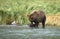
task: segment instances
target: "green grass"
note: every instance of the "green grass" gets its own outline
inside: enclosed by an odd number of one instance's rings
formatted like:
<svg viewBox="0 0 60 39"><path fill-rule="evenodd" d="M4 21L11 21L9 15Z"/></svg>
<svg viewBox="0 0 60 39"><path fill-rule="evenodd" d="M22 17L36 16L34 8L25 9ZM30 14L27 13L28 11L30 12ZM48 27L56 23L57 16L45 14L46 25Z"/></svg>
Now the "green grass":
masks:
<svg viewBox="0 0 60 39"><path fill-rule="evenodd" d="M45 11L46 14L54 14L60 12L60 0L0 0L0 24L6 24L8 22L12 22L14 20L19 24L28 24L29 23L27 15L28 13L29 15L32 10L41 10ZM1 11L2 11L2 12L1 13Z"/></svg>

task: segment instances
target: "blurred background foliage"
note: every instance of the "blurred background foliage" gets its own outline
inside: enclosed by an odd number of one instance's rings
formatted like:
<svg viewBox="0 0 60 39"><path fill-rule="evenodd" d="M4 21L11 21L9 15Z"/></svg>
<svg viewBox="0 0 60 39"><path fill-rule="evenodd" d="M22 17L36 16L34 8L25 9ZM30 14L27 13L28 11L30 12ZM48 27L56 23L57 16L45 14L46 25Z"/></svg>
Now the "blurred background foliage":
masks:
<svg viewBox="0 0 60 39"><path fill-rule="evenodd" d="M16 21L17 24L28 24L29 23L27 15L30 14L31 11L34 10L41 10L45 11L46 14L55 14L59 12L60 12L60 0L0 0L0 24L10 24L11 22Z"/></svg>

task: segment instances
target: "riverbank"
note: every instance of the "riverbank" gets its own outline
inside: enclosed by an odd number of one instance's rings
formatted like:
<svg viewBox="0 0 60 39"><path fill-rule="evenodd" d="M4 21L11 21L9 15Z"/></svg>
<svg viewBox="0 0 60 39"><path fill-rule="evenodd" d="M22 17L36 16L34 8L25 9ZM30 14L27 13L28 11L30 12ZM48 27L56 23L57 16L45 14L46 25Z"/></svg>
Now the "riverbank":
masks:
<svg viewBox="0 0 60 39"><path fill-rule="evenodd" d="M56 14L46 14L46 26L60 26L60 13L56 13ZM25 24L29 24L29 22L27 22L27 21L30 21L27 19L28 18L27 16L23 16L27 18L23 19L23 20L22 19L19 19L20 21L19 21L20 23L19 24L17 23L19 25L23 24L24 25L23 23L25 23ZM24 22L25 19L27 19L27 21ZM22 20L23 23L21 23L21 20ZM5 23L5 22L4 22ZM21 24L20 23L21 23Z"/></svg>
<svg viewBox="0 0 60 39"><path fill-rule="evenodd" d="M60 26L60 13L55 13L57 14L49 14L45 17L47 18L46 21L46 25L50 26L48 25L53 26Z"/></svg>

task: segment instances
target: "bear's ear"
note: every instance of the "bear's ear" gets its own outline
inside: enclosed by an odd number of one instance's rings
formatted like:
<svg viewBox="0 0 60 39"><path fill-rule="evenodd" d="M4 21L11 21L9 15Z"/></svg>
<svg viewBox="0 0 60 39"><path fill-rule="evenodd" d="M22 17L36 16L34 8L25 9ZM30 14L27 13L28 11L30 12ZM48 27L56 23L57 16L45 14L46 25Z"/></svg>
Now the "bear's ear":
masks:
<svg viewBox="0 0 60 39"><path fill-rule="evenodd" d="M37 11L33 12L36 13L37 13Z"/></svg>

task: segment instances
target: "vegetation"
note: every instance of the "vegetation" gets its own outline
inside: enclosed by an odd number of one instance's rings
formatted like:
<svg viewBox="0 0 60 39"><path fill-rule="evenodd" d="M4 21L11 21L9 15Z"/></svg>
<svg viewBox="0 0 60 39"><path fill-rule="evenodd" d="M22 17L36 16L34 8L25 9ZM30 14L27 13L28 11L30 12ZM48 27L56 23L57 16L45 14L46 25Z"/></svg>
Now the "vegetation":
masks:
<svg viewBox="0 0 60 39"><path fill-rule="evenodd" d="M47 15L46 24L46 25L55 26L60 26L60 13L55 13L57 14L51 14Z"/></svg>
<svg viewBox="0 0 60 39"><path fill-rule="evenodd" d="M29 23L27 15L30 14L31 11L34 10L41 10L45 11L46 14L48 14L47 18L50 14L58 14L56 13L60 12L60 0L0 0L0 24L6 24L15 20L17 24L28 24ZM55 16L56 15L54 15L54 16ZM59 17L59 16L58 15L58 17Z"/></svg>

